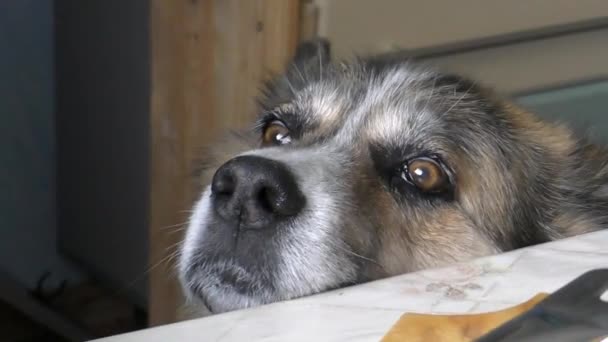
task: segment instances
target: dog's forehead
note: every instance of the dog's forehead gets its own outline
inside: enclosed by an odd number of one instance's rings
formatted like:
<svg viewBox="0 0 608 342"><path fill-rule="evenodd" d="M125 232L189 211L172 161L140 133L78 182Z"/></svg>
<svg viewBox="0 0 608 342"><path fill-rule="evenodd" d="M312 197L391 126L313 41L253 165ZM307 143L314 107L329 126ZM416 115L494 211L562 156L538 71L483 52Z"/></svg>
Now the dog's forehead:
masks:
<svg viewBox="0 0 608 342"><path fill-rule="evenodd" d="M307 121L315 122L317 129L320 133L334 132L336 138L346 143L352 143L363 140L384 143L403 143L408 140L415 140L425 135L430 135L440 127L441 120L437 112L439 97L435 98L434 73L410 68L406 65L398 65L379 72L360 67L356 72L347 72L337 73L310 84L296 95L294 102L299 109L297 112L307 117Z"/></svg>

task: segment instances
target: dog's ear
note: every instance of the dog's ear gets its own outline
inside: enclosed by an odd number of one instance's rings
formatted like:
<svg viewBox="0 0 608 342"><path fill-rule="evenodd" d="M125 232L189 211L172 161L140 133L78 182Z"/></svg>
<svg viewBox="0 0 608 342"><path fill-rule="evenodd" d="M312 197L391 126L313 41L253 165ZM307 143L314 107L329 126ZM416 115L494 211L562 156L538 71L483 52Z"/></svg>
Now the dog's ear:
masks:
<svg viewBox="0 0 608 342"><path fill-rule="evenodd" d="M318 65L323 65L329 63L331 57L330 54L330 44L328 40L321 38L305 41L299 44L296 49L295 55L292 61L292 65L295 65L299 67L308 67Z"/></svg>
<svg viewBox="0 0 608 342"><path fill-rule="evenodd" d="M330 63L330 44L328 40L320 38L300 43L296 49L295 54L287 69L287 76L291 78L292 81L297 82L301 81L303 79L305 83L310 81L314 81L319 79L326 65Z"/></svg>
<svg viewBox="0 0 608 342"><path fill-rule="evenodd" d="M278 105L289 101L295 92L303 88L308 84L322 79L322 73L327 70L326 65L330 63L330 43L325 39L320 38L300 43L296 49L295 53L285 72L281 75L265 82L262 91L262 96L258 98L258 103L262 110L270 110Z"/></svg>

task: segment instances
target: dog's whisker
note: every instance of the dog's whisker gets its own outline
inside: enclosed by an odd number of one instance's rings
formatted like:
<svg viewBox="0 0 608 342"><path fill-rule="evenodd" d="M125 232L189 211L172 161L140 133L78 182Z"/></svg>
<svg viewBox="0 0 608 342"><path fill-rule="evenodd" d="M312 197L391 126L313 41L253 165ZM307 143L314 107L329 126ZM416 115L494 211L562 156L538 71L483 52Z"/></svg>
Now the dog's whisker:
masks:
<svg viewBox="0 0 608 342"><path fill-rule="evenodd" d="M332 245L332 246L341 250L348 254L375 264L381 266L379 262L371 258L367 257L366 257L355 252L351 249L343 246L338 243L333 242L329 239L327 242Z"/></svg>
<svg viewBox="0 0 608 342"><path fill-rule="evenodd" d="M296 91L291 82L289 78L286 77L285 80L291 92L291 93L295 95L296 93Z"/></svg>
<svg viewBox="0 0 608 342"><path fill-rule="evenodd" d="M166 226L159 228L160 231L169 230L171 230L175 228L182 228L188 224L188 221L186 221L184 222L175 224Z"/></svg>
<svg viewBox="0 0 608 342"><path fill-rule="evenodd" d="M436 84L438 76L434 76L436 77L433 77L433 82L431 88L430 94L428 95L427 96L427 100L424 106L423 107L423 111L427 111L431 102L433 99L434 94L436 86Z"/></svg>
<svg viewBox="0 0 608 342"><path fill-rule="evenodd" d="M320 82L323 82L323 55L321 49L318 50L319 68L319 78Z"/></svg>
<svg viewBox="0 0 608 342"><path fill-rule="evenodd" d="M442 114L442 116L448 113L458 105L470 92L475 85L473 82L466 91Z"/></svg>
<svg viewBox="0 0 608 342"><path fill-rule="evenodd" d="M181 227L177 227L170 230L167 230L166 234L175 234L182 233L187 230L187 225L185 225Z"/></svg>
<svg viewBox="0 0 608 342"><path fill-rule="evenodd" d="M172 244L165 248L166 251L171 251L169 250L173 251L174 249L175 248L181 245L182 245L183 241L182 242L181 240L177 242Z"/></svg>
<svg viewBox="0 0 608 342"><path fill-rule="evenodd" d="M134 288L137 283L143 280L144 277L148 275L154 270L160 266L164 264L168 264L175 260L180 254L180 250L178 249L171 253L161 258L160 260L149 266L142 272L139 274L132 280L122 287L115 291L114 295L120 295ZM175 243L171 246L175 247Z"/></svg>
<svg viewBox="0 0 608 342"><path fill-rule="evenodd" d="M298 74L300 78L303 83L306 83L306 79L300 69L296 62L295 64L294 62L293 66L295 70Z"/></svg>

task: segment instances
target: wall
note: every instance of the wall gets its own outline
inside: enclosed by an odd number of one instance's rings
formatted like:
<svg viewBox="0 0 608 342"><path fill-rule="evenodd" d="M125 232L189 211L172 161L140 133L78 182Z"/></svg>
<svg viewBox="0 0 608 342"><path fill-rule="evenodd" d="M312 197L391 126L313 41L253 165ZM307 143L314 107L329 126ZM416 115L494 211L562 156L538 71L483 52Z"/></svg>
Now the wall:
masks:
<svg viewBox="0 0 608 342"><path fill-rule="evenodd" d="M18 281L29 287L35 286L37 279L46 271L52 271L52 283L64 279L77 280L81 275L57 253L55 202L55 145L53 115L54 100L52 0L47 0L0 1L0 100L0 268Z"/></svg>
<svg viewBox="0 0 608 342"><path fill-rule="evenodd" d="M91 0L85 1L55 0L56 32L58 171L58 187L59 239L61 248L105 285L145 306L146 300L146 275L148 256L149 143L149 69L148 0Z"/></svg>

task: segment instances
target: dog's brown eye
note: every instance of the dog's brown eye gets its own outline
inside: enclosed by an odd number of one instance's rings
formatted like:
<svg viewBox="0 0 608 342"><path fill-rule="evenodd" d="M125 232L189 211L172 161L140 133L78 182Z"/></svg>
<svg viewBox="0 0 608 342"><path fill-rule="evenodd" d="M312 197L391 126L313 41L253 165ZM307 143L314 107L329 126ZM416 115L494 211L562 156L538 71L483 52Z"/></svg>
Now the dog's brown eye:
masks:
<svg viewBox="0 0 608 342"><path fill-rule="evenodd" d="M428 158L417 158L408 162L407 167L405 171L407 180L412 183L424 192L438 192L446 189L448 182L448 178L443 168L435 160Z"/></svg>
<svg viewBox="0 0 608 342"><path fill-rule="evenodd" d="M290 131L280 120L275 120L268 124L265 128L263 132L262 140L264 146L279 145L283 145L291 143Z"/></svg>

